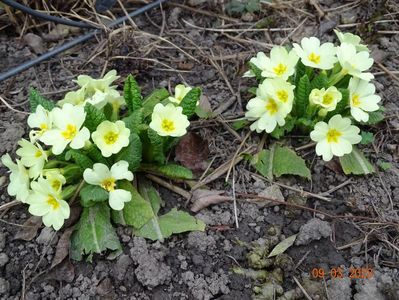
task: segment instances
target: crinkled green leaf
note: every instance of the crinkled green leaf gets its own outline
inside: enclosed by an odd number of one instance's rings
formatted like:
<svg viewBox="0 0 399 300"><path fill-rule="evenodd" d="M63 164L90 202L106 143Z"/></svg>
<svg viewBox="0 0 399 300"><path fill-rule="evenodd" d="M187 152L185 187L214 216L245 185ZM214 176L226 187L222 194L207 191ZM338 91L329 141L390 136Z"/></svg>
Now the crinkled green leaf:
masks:
<svg viewBox="0 0 399 300"><path fill-rule="evenodd" d="M285 239L275 246L271 252L268 256L269 258L275 256L279 255L285 252L288 248L292 246L295 241L297 234L295 234Z"/></svg>
<svg viewBox="0 0 399 300"><path fill-rule="evenodd" d="M81 189L79 196L80 194L80 202L83 207L88 207L93 205L97 203L98 202L102 202L108 200L109 197L109 193L105 190L102 187L88 184Z"/></svg>
<svg viewBox="0 0 399 300"><path fill-rule="evenodd" d="M72 259L80 261L83 255L88 255L87 260L91 262L93 253L100 253L108 249L113 250L122 249L117 235L110 221L110 210L106 203L99 203L93 206L84 208L79 221L76 225L71 238L71 247L70 256Z"/></svg>
<svg viewBox="0 0 399 300"><path fill-rule="evenodd" d="M112 219L117 223L124 225L130 225L137 229L141 228L144 225L152 218L154 217L154 213L152 209L151 204L142 197L134 186L129 182L124 180L119 182L118 187L126 190L130 192L132 196L131 201L125 203L123 210L117 211L112 210Z"/></svg>
<svg viewBox="0 0 399 300"><path fill-rule="evenodd" d="M365 121L364 124L371 125L375 125L379 123L384 120L384 116L383 111L381 106L380 109L376 111L367 113L369 114L369 119L366 123Z"/></svg>
<svg viewBox="0 0 399 300"><path fill-rule="evenodd" d="M327 88L328 86L328 79L327 75L323 72L316 76L315 76L311 82L311 89L318 89Z"/></svg>
<svg viewBox="0 0 399 300"><path fill-rule="evenodd" d="M253 156L251 163L260 174L261 174L272 181L273 175L279 177L283 175L296 175L304 177L310 180L311 176L310 171L307 167L304 160L300 157L292 150L286 147L282 147L274 145L273 144L270 150L263 150Z"/></svg>
<svg viewBox="0 0 399 300"><path fill-rule="evenodd" d="M157 221L159 226L160 232L157 231L156 227L151 221L138 230L134 231L136 235L153 240L161 240L160 237L163 239L167 238L174 234L191 231L205 231L205 226L204 222L192 216L187 212L179 211L175 208L164 215L160 216Z"/></svg>
<svg viewBox="0 0 399 300"><path fill-rule="evenodd" d="M89 157L78 150L71 149L67 151L65 156L66 160L70 160L72 158L73 160L81 169L83 171L88 168L90 168L92 167L94 163L93 162Z"/></svg>
<svg viewBox="0 0 399 300"><path fill-rule="evenodd" d="M384 171L386 171L392 168L392 164L388 162L384 161L380 161L380 159L377 163L380 168Z"/></svg>
<svg viewBox="0 0 399 300"><path fill-rule="evenodd" d="M143 114L144 118L152 114L154 108L156 104L160 103L163 100L169 97L169 91L164 88L160 88L162 89L157 89L155 90L143 100Z"/></svg>
<svg viewBox="0 0 399 300"><path fill-rule="evenodd" d="M186 212L178 211L175 208L163 216L158 217L157 215L160 209L161 203L162 201L158 193L148 180L139 180L139 189L140 193L147 202L151 203L151 206L154 213L154 217L138 230L135 230L135 234L153 240L158 240L162 241L173 234L190 231L199 230L203 231L205 228L205 224L201 221L196 219Z"/></svg>
<svg viewBox="0 0 399 300"><path fill-rule="evenodd" d="M362 130L360 134L362 138L360 143L364 145L372 143L374 140L374 136L372 132L368 132L363 131Z"/></svg>
<svg viewBox="0 0 399 300"><path fill-rule="evenodd" d="M84 109L86 113L86 117L84 122L84 126L88 128L90 132L94 132L99 124L106 120L107 120L105 114L100 110L91 104L90 103L86 103Z"/></svg>
<svg viewBox="0 0 399 300"><path fill-rule="evenodd" d="M31 112L35 112L38 105L39 106L40 105L45 109L49 111L50 111L55 107L55 103L52 101L45 98L40 95L38 91L34 88L30 88L29 95L29 100L31 111Z"/></svg>
<svg viewBox="0 0 399 300"><path fill-rule="evenodd" d="M188 92L182 100L180 104L180 105L183 109L183 115L184 113L187 117L191 117L195 112L196 106L197 108L197 103L200 99L201 93L201 89L197 87L194 87Z"/></svg>
<svg viewBox="0 0 399 300"><path fill-rule="evenodd" d="M351 153L343 156L339 158L341 165L342 168L345 174L351 174L360 175L373 173L375 171L373 166L367 159L362 152L355 147L353 147L353 149Z"/></svg>
<svg viewBox="0 0 399 300"><path fill-rule="evenodd" d="M297 175L311 180L311 174L305 163L305 161L292 150L286 147L277 146L274 153L273 162L273 174L278 177L285 175Z"/></svg>
<svg viewBox="0 0 399 300"><path fill-rule="evenodd" d="M306 73L306 66L301 62L303 61L299 60L295 68L295 73L294 80L295 86L297 86L300 80Z"/></svg>
<svg viewBox="0 0 399 300"><path fill-rule="evenodd" d="M264 149L252 156L251 163L252 166L262 175L270 180L274 179L273 178L273 168L272 170L273 164L270 150L269 150Z"/></svg>
<svg viewBox="0 0 399 300"><path fill-rule="evenodd" d="M109 166L109 162L108 159L103 157L100 150L99 150L95 144L91 144L86 150L87 155L93 162L100 163L104 164Z"/></svg>
<svg viewBox="0 0 399 300"><path fill-rule="evenodd" d="M156 165L146 164L142 164L140 168L143 171L156 174L163 176L165 176L172 179L193 179L193 174L191 170L182 166L176 164Z"/></svg>
<svg viewBox="0 0 399 300"><path fill-rule="evenodd" d="M286 116L285 124L282 126L277 126L270 135L275 138L278 139L279 139L284 136L288 133L292 131L294 128L296 120L295 119L288 116L287 118Z"/></svg>
<svg viewBox="0 0 399 300"><path fill-rule="evenodd" d="M298 83L295 90L295 99L294 103L293 110L296 116L301 117L305 114L307 107L309 103L309 95L311 91L311 87L309 79L307 75L306 74L301 77L301 78Z"/></svg>
<svg viewBox="0 0 399 300"><path fill-rule="evenodd" d="M139 134L141 128L140 127L140 126L143 122L143 114L142 110L135 110L134 112L129 115L129 116L122 119L123 123L124 122L126 127L130 129L130 131L135 133Z"/></svg>
<svg viewBox="0 0 399 300"><path fill-rule="evenodd" d="M126 104L130 112L134 112L142 107L142 98L141 91L140 87L134 77L130 74L129 74L125 82L124 87L124 96Z"/></svg>
<svg viewBox="0 0 399 300"><path fill-rule="evenodd" d="M155 131L150 128L147 131L148 136L150 143L148 150L150 155L150 159L160 164L164 163L166 159L164 153L164 142L162 137L158 135Z"/></svg>
<svg viewBox="0 0 399 300"><path fill-rule="evenodd" d="M135 172L139 167L141 162L142 156L142 144L139 136L135 133L134 132L130 134L129 141L129 145L121 150L116 156L116 161L124 160L128 162L129 164L129 169L131 172Z"/></svg>

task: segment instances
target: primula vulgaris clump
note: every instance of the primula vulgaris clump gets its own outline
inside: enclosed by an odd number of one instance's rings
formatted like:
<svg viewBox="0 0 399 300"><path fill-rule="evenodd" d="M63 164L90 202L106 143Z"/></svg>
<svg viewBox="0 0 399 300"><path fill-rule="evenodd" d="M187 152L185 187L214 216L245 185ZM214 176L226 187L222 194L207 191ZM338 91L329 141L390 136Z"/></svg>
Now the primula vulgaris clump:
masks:
<svg viewBox="0 0 399 300"><path fill-rule="evenodd" d="M31 91L30 100L32 111L27 122L30 128L29 140L23 139L18 142L19 148L16 153L19 157L14 164L9 154L4 155L0 160L10 171L9 194L29 206L29 212L33 215L42 217L44 225L59 230L70 216L72 205L81 205L83 209L80 220L72 237L72 257L78 259L84 254L98 253L106 249L119 250L120 244L110 222L132 226L137 235L160 240L175 233L193 230L204 230L204 224L186 213L173 210L158 219L157 214L162 203L157 192L141 174L149 172L174 179L192 179L191 171L179 165L167 162L166 157L181 136L185 135L190 124L189 120L199 109L197 105L201 92L199 88L192 88L181 84L176 86L174 96L170 96L166 89L158 89L143 98L139 86L131 75L125 82L123 95L113 83L119 78L113 69L100 79L94 79L84 74L77 77L78 90L67 93L64 98L56 103L43 98L35 90Z"/></svg>
<svg viewBox="0 0 399 300"><path fill-rule="evenodd" d="M331 43L322 43L315 37L303 38L300 45L295 43L292 49L288 50L281 46L272 47L269 57L261 51L249 61L250 70L243 75L247 77L255 77L259 83L258 88L251 90L256 96L248 102L247 107L246 118L252 122L250 129L259 133L265 131L277 139L295 129L310 133L310 138L316 142L316 153L326 161L330 160L335 156L342 157L351 153L354 145L361 141L359 125L376 122L381 120L380 96L375 94L375 87L370 81L375 77L368 71L373 64L373 59L369 55L369 51L366 45L361 44L360 37L349 33L343 33L335 31L341 44L337 46Z"/></svg>

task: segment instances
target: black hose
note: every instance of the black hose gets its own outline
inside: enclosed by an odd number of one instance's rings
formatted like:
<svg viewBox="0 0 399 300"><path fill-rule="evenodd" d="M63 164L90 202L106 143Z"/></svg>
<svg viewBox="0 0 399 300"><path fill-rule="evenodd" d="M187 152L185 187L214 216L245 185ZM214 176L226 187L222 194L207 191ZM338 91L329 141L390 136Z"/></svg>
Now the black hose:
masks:
<svg viewBox="0 0 399 300"><path fill-rule="evenodd" d="M97 28L97 27L88 23L84 22L75 21L54 16L49 15L45 13L43 13L12 0L0 0L0 1L9 6L13 8L21 11L25 13L33 16L38 18L53 22L70 26L82 28L92 28L90 29Z"/></svg>
<svg viewBox="0 0 399 300"><path fill-rule="evenodd" d="M100 28L95 30L68 42L36 58L26 62L10 70L0 74L0 82L1 82L29 68L56 55L92 38L97 34L101 32ZM157 0L142 7L130 13L126 16L121 17L110 23L107 28L112 28L126 21L130 18L135 17L169 0Z"/></svg>

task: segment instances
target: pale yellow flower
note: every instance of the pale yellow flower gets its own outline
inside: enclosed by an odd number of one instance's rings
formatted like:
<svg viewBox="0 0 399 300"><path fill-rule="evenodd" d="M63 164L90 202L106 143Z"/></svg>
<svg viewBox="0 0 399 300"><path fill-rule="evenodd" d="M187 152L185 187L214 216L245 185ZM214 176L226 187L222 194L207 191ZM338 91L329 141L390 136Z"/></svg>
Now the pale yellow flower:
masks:
<svg viewBox="0 0 399 300"><path fill-rule="evenodd" d="M128 162L121 160L113 165L110 170L106 165L99 163L93 164L93 169L86 169L83 174L84 180L88 183L92 185L96 185L100 186L105 190L109 192L109 204L112 209L117 210L122 210L124 206L125 202L129 202L131 199L131 193L123 189L117 189L117 181L125 179L125 180L132 181L133 179L133 173L128 170Z"/></svg>
<svg viewBox="0 0 399 300"><path fill-rule="evenodd" d="M351 125L351 120L348 118L344 118L340 115L335 115L329 120L328 124L324 122L319 122L315 125L314 129L310 134L311 139L316 142L316 153L324 158L322 159L326 161L331 160L334 155L339 157L352 152L352 145L361 142L361 137L359 134L360 130L358 127Z"/></svg>
<svg viewBox="0 0 399 300"><path fill-rule="evenodd" d="M47 154L42 148L39 144L36 145L24 139L23 139L18 142L18 145L21 147L15 153L21 157L21 161L24 166L29 168L29 176L32 178L37 178L42 172L44 165L47 160Z"/></svg>
<svg viewBox="0 0 399 300"><path fill-rule="evenodd" d="M62 226L64 224L64 220L69 218L70 214L70 208L67 202L62 199L59 192L55 191L48 181L43 178L39 178L37 182L32 182L31 186L33 193L28 197L27 202L29 205L29 212L33 215L42 217L43 222L45 226L50 227L52 226L55 230L59 230Z"/></svg>
<svg viewBox="0 0 399 300"><path fill-rule="evenodd" d="M25 203L29 195L30 191L29 187L30 181L28 172L20 160L16 160L16 164L13 162L9 154L6 154L1 157L1 162L11 171L10 178L10 183L8 184L7 191L10 196L15 196L18 201Z"/></svg>
<svg viewBox="0 0 399 300"><path fill-rule="evenodd" d="M306 37L301 40L301 45L294 43L293 45L297 55L301 58L302 63L306 66L319 69L327 70L332 69L337 60L335 46L331 43L325 43L320 45L320 40L315 37L306 38Z"/></svg>
<svg viewBox="0 0 399 300"><path fill-rule="evenodd" d="M329 112L335 110L338 102L340 102L342 98L342 94L341 93L336 87L332 86L326 90L325 88L319 89L313 89L310 94L309 97L309 101L312 105L316 105L320 106L323 110L325 112Z"/></svg>
<svg viewBox="0 0 399 300"><path fill-rule="evenodd" d="M168 98L170 102L180 104L183 99L187 94L189 92L193 89L192 88L183 84L179 84L175 86L175 95Z"/></svg>
<svg viewBox="0 0 399 300"><path fill-rule="evenodd" d="M129 145L130 130L125 127L125 123L119 120L114 123L109 121L104 121L100 124L98 126L95 132L92 133L92 138L94 142L101 151L101 152L104 157L108 157L119 152L123 148Z"/></svg>
<svg viewBox="0 0 399 300"><path fill-rule="evenodd" d="M154 108L149 126L152 129L157 132L158 135L163 136L171 136L176 137L183 136L187 131L187 127L191 124L188 120L187 116L182 113L182 107L177 107L170 103L165 106L159 102Z"/></svg>
<svg viewBox="0 0 399 300"><path fill-rule="evenodd" d="M29 135L31 142L34 142L39 138L47 131L51 129L52 129L52 116L50 112L45 109L40 105L38 105L35 112L30 114L27 121L29 127L34 129L30 131Z"/></svg>
<svg viewBox="0 0 399 300"><path fill-rule="evenodd" d="M365 51L369 52L367 45L361 44L361 38L357 35L347 32L348 33L343 33L337 30L334 30L334 31L342 45L342 43L344 43L353 44L351 45L355 46L357 52L360 52Z"/></svg>
<svg viewBox="0 0 399 300"><path fill-rule="evenodd" d="M357 52L355 46L351 44L346 43L342 43L337 49L337 56L342 69L341 74L348 74L366 81L369 81L374 78L373 74L369 72L365 72L373 65L374 61L369 55L368 51Z"/></svg>
<svg viewBox="0 0 399 300"><path fill-rule="evenodd" d="M80 149L84 147L85 143L90 137L90 132L86 127L82 127L83 123L84 123L86 114L82 106L74 106L69 103L63 105L62 109L57 107L52 110L51 113L53 117L54 124L54 128L45 132L40 139L43 143L52 147L52 152L57 155L62 153L67 146L69 144L72 149Z"/></svg>

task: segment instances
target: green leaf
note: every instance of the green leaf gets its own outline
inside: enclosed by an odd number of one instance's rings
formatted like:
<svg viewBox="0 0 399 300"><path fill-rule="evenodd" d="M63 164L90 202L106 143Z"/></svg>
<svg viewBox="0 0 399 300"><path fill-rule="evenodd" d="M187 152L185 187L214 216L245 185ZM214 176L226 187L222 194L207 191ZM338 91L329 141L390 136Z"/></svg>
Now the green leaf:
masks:
<svg viewBox="0 0 399 300"><path fill-rule="evenodd" d="M293 110L294 110L296 116L301 117L305 114L307 107L309 103L309 95L311 91L311 87L309 79L307 75L305 75L307 74L303 75L299 81L295 91L295 98Z"/></svg>
<svg viewBox="0 0 399 300"><path fill-rule="evenodd" d="M121 249L120 243L115 231L110 222L110 210L106 203L99 203L93 206L84 208L79 221L75 226L75 230L72 235L71 240L71 248L70 255L72 259L80 261L83 255L88 255L87 260L91 262L93 253L100 253L108 249L113 250Z"/></svg>
<svg viewBox="0 0 399 300"><path fill-rule="evenodd" d="M292 246L295 241L297 234L295 234L285 239L275 246L271 252L268 256L268 258L279 255L285 252L288 248Z"/></svg>
<svg viewBox="0 0 399 300"><path fill-rule="evenodd" d="M288 174L291 175L297 175L311 180L311 174L305 163L305 161L292 150L286 147L277 146L274 154L273 163L273 174L278 177Z"/></svg>
<svg viewBox="0 0 399 300"><path fill-rule="evenodd" d="M129 74L125 82L124 87L124 96L126 103L127 106L130 112L134 112L142 107L142 99L141 90L137 82L134 77L130 74Z"/></svg>
<svg viewBox="0 0 399 300"><path fill-rule="evenodd" d="M306 66L301 62L303 61L299 60L295 68L295 81L294 79L295 86L297 86L300 80L306 73Z"/></svg>
<svg viewBox="0 0 399 300"><path fill-rule="evenodd" d="M127 117L123 118L122 120L125 124L126 127L129 128L132 133L140 134L140 126L143 122L143 114L142 110L136 110Z"/></svg>
<svg viewBox="0 0 399 300"><path fill-rule="evenodd" d="M256 96L257 94L257 88L255 87L252 87L248 88L247 92L251 94Z"/></svg>
<svg viewBox="0 0 399 300"><path fill-rule="evenodd" d="M311 176L310 171L307 167L304 160L300 157L292 150L286 147L281 147L274 144L270 150L263 150L253 156L251 163L260 174L271 180L273 179L273 175L279 177L283 175L296 175L304 177L310 180Z"/></svg>
<svg viewBox="0 0 399 300"><path fill-rule="evenodd" d="M169 92L164 88L160 88L162 89L157 89L155 90L143 100L143 114L144 118L152 114L154 108L156 104L160 103L163 100L169 97Z"/></svg>
<svg viewBox="0 0 399 300"><path fill-rule="evenodd" d="M379 123L384 120L384 116L383 111L381 106L380 109L376 111L372 112L369 112L369 119L366 123L365 121L364 124L371 125L375 125Z"/></svg>
<svg viewBox="0 0 399 300"><path fill-rule="evenodd" d="M193 179L193 174L191 170L182 166L176 164L156 165L146 164L142 164L140 168L143 171L150 173L152 173L163 176L173 179Z"/></svg>
<svg viewBox="0 0 399 300"><path fill-rule="evenodd" d="M364 145L372 143L374 141L374 137L373 133L369 132L361 131L360 135L361 135L362 138L360 143Z"/></svg>
<svg viewBox="0 0 399 300"><path fill-rule="evenodd" d="M158 218L158 224L160 231L158 232L152 222L147 223L140 229L135 231L136 235L153 240L159 240L164 239L169 237L173 234L183 233L189 231L205 231L205 225L202 221L195 218L186 212L180 211L174 208L166 214Z"/></svg>
<svg viewBox="0 0 399 300"><path fill-rule="evenodd" d="M375 171L373 166L371 164L366 158L360 150L359 150L355 147L354 146L352 152L341 157L339 159L342 168L345 174L351 174L360 175L373 173Z"/></svg>
<svg viewBox="0 0 399 300"><path fill-rule="evenodd" d="M196 107L201 95L201 89L197 87L195 87L189 91L182 100L180 104L180 105L183 109L183 115L184 113L187 117L191 117L195 112Z"/></svg>
<svg viewBox="0 0 399 300"><path fill-rule="evenodd" d="M245 8L247 12L252 13L259 11L260 11L261 8L260 4L260 0L248 0L246 5Z"/></svg>
<svg viewBox="0 0 399 300"><path fill-rule="evenodd" d="M327 75L323 72L322 72L313 79L311 83L311 89L318 89L327 88L328 84L328 79Z"/></svg>
<svg viewBox="0 0 399 300"><path fill-rule="evenodd" d="M147 131L148 137L150 141L150 151L152 155L151 159L154 161L160 163L158 164L162 164L164 163L166 159L164 153L164 145L162 137L158 135L155 131L150 128Z"/></svg>
<svg viewBox="0 0 399 300"><path fill-rule="evenodd" d="M273 178L273 157L270 150L263 149L258 153L257 153L252 157L251 161L251 165L262 175L270 180L274 179Z"/></svg>
<svg viewBox="0 0 399 300"><path fill-rule="evenodd" d="M278 126L269 134L273 137L277 139L279 139L287 134L293 130L295 125L296 119L292 118L293 117L288 116L285 121L285 125L281 126Z"/></svg>
<svg viewBox="0 0 399 300"><path fill-rule="evenodd" d="M66 160L70 160L72 158L74 161L81 169L83 171L88 168L92 168L93 164L94 164L92 160L89 157L82 153L78 150L71 149L67 151L65 156Z"/></svg>
<svg viewBox="0 0 399 300"><path fill-rule="evenodd" d="M86 149L87 155L93 162L100 163L104 164L108 166L110 165L108 160L102 156L101 152L100 151L95 144L92 144Z"/></svg>
<svg viewBox="0 0 399 300"><path fill-rule="evenodd" d="M254 64L255 63L249 62L248 63L249 69L254 73L255 77L258 82L262 82L264 78L263 78L261 74L262 72L263 71Z"/></svg>
<svg viewBox="0 0 399 300"><path fill-rule="evenodd" d="M50 111L56 106L55 103L41 96L38 91L34 88L30 88L29 95L29 101L31 109L31 112L35 112L38 105L39 106L40 105L45 109L49 111Z"/></svg>
<svg viewBox="0 0 399 300"><path fill-rule="evenodd" d="M152 218L154 217L154 213L152 209L151 204L142 197L134 186L129 182L124 180L119 183L118 187L128 191L131 193L132 197L131 201L125 203L123 210L117 211L112 210L112 217L115 222L124 225L130 225L137 229L141 228L144 225Z"/></svg>
<svg viewBox="0 0 399 300"><path fill-rule="evenodd" d="M86 117L84 122L84 126L88 128L90 132L94 132L99 124L106 120L107 120L105 114L90 103L86 103L84 109L86 113Z"/></svg>
<svg viewBox="0 0 399 300"><path fill-rule="evenodd" d="M241 119L243 120L234 121L236 122L231 123L231 127L235 130L239 130L249 125L250 123L251 122L246 119Z"/></svg>
<svg viewBox="0 0 399 300"><path fill-rule="evenodd" d="M382 161L379 160L377 163L380 168L384 171L386 171L392 168L392 164L388 162Z"/></svg>
<svg viewBox="0 0 399 300"><path fill-rule="evenodd" d="M141 141L139 137L136 133L131 133L129 139L129 145L121 150L116 156L116 161L124 160L128 162L129 164L129 169L131 172L135 172L139 167L141 162L142 156L142 145Z"/></svg>
<svg viewBox="0 0 399 300"><path fill-rule="evenodd" d="M98 202L102 202L108 200L109 197L109 193L105 190L102 187L88 184L81 189L79 196L80 194L80 202L83 207L87 207L92 206Z"/></svg>

